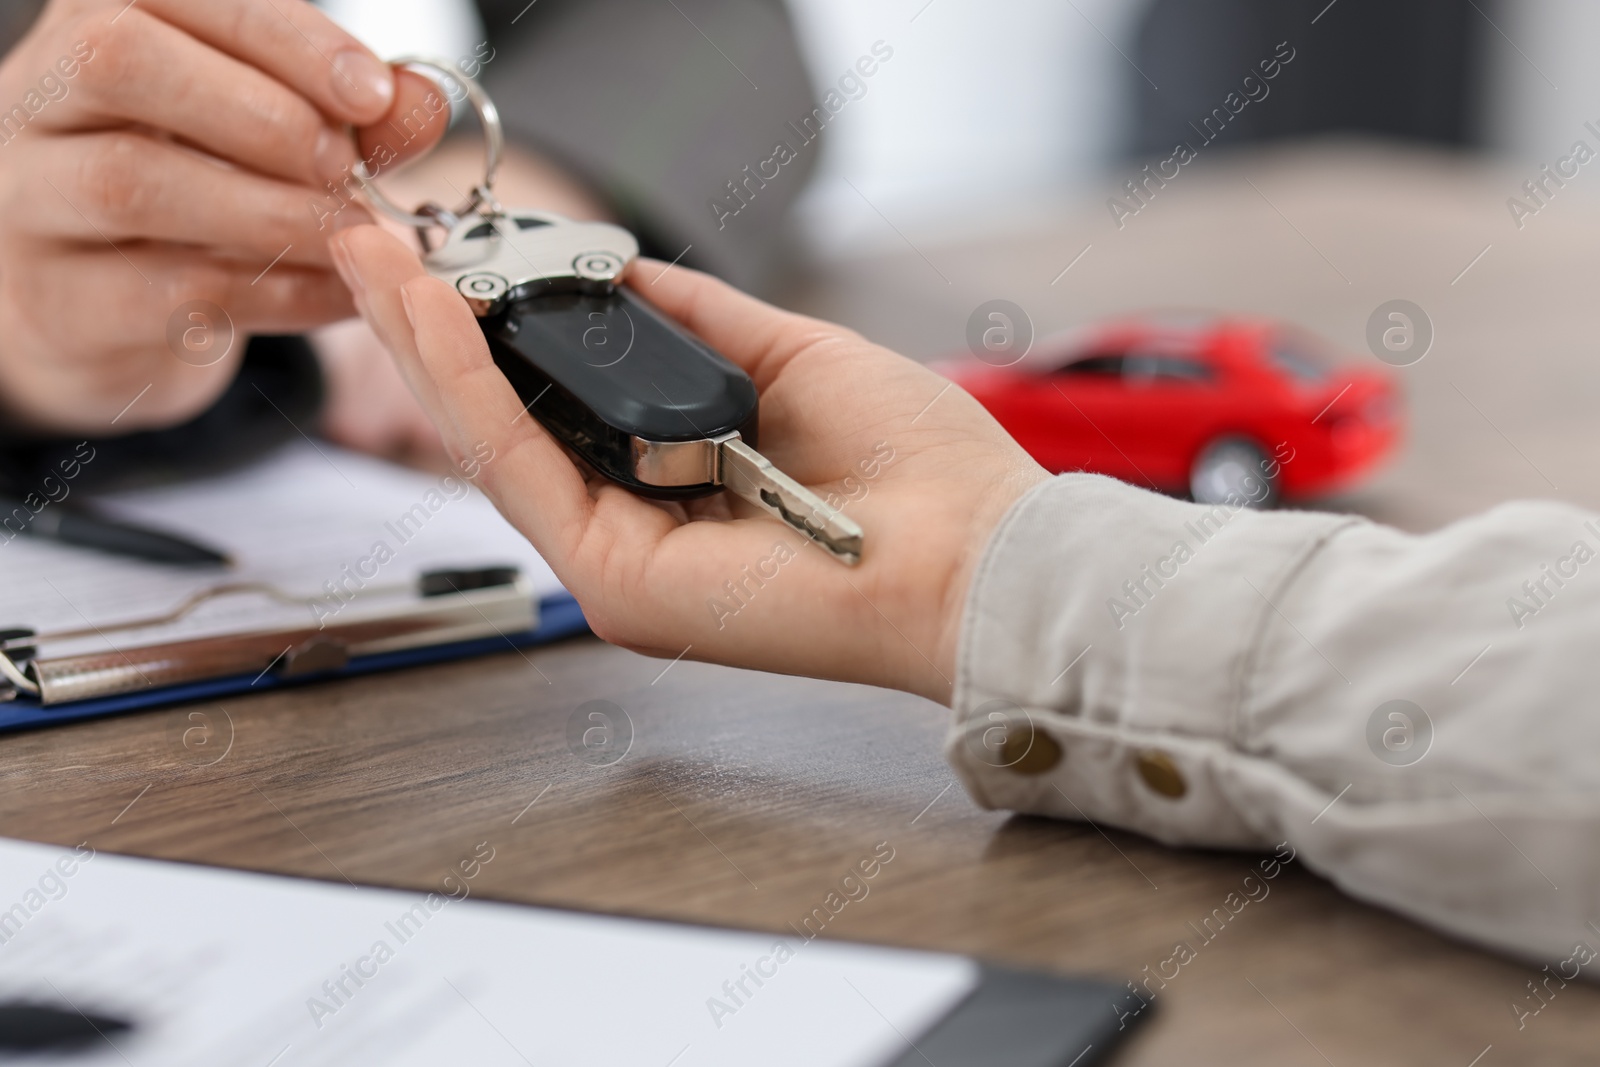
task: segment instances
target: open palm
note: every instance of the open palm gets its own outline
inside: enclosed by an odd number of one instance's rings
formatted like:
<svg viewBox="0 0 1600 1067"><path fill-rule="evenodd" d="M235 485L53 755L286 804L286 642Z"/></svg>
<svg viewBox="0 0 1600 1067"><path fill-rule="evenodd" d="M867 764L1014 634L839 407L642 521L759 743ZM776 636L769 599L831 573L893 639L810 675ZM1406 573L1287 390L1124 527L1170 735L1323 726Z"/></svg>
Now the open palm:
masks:
<svg viewBox="0 0 1600 1067"><path fill-rule="evenodd" d="M335 238L334 257L363 313L393 354L454 455L467 456L481 442L494 449L476 482L551 564L601 638L642 652L897 687L949 701L961 610L976 560L1001 515L1027 488L1048 477L974 400L938 375L839 326L778 310L700 273L652 262L635 263L628 278L635 290L748 372L759 390L761 451L780 468L847 512L867 531L861 565L849 569L778 521L726 492L684 505L645 500L592 474L531 418L493 360L469 306L448 285L430 277L404 243L375 227L357 227Z"/></svg>

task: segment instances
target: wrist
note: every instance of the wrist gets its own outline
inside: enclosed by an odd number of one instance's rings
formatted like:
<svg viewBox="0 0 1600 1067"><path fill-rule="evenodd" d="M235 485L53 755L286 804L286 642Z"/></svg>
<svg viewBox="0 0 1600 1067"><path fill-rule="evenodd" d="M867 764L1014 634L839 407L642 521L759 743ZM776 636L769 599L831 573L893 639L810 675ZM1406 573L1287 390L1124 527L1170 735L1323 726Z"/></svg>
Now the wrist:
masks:
<svg viewBox="0 0 1600 1067"><path fill-rule="evenodd" d="M961 632L967 606L990 543L998 527L1020 500L1036 487L1051 480L1050 473L1013 445L997 463L987 463L972 476L986 487L976 496L952 501L947 519L951 536L944 539L937 560L928 560L928 567L907 567L905 576L911 587L902 618L908 620L904 634L889 633L885 637L886 644L898 643L901 655L885 658L887 662L900 661L899 680L887 683L949 706L954 700ZM918 633L916 648L906 647L911 633Z"/></svg>

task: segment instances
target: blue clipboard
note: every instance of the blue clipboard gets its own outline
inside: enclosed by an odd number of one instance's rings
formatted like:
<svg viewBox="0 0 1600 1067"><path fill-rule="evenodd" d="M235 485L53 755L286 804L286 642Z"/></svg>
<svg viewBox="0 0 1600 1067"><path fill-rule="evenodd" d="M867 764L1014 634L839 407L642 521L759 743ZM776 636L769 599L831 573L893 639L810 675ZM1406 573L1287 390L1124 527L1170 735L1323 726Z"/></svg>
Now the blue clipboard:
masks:
<svg viewBox="0 0 1600 1067"><path fill-rule="evenodd" d="M535 628L515 633L352 657L337 669L291 676L274 673L240 674L56 704L43 704L36 698L21 694L0 704L0 732L41 727L186 702L209 699L481 655L550 642L588 631L588 624L571 594L559 593L540 599Z"/></svg>

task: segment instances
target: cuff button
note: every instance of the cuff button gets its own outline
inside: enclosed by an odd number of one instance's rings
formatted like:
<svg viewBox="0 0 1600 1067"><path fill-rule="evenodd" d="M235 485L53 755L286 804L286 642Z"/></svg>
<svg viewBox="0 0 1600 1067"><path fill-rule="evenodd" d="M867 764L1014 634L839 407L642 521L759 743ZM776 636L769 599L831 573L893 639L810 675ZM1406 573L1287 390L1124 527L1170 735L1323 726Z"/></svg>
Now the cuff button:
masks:
<svg viewBox="0 0 1600 1067"><path fill-rule="evenodd" d="M1015 773L1027 776L1041 775L1056 767L1061 759L1062 753L1059 743L1047 733L1030 724L1031 729L1009 731L1001 749L1002 765Z"/></svg>
<svg viewBox="0 0 1600 1067"><path fill-rule="evenodd" d="M1140 778L1155 793L1171 799L1182 798L1187 792L1187 782L1174 762L1166 753L1155 750L1146 750L1138 753L1135 763Z"/></svg>

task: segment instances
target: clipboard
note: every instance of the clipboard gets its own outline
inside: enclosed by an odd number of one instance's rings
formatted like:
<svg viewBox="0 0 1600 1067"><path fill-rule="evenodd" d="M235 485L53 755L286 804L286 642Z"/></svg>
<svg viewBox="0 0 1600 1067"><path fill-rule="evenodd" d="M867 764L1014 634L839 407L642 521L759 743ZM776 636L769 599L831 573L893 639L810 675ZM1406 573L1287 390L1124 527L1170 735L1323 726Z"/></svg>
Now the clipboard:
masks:
<svg viewBox="0 0 1600 1067"><path fill-rule="evenodd" d="M425 474L305 441L264 457L253 466L211 478L96 498L97 506L143 523L195 534L226 549L239 564L232 572L165 567L24 537L0 541L0 731L58 724L101 715L490 653L556 640L588 629L579 607L538 554L465 479Z"/></svg>
<svg viewBox="0 0 1600 1067"><path fill-rule="evenodd" d="M559 593L536 600L528 582L512 567L483 571L429 572L419 577L415 597L324 626L305 625L146 641L105 650L70 651L71 641L88 636L85 630L38 634L22 630L0 632L0 731L48 725L151 707L448 660L548 642L586 631L588 626L572 596ZM162 623L179 621L194 604L232 593L260 590L253 586L223 585L194 598L166 617L91 628L101 635L126 631L150 632ZM67 644L70 650L56 655L51 647ZM473 588L431 588L442 583ZM481 583L485 573L500 579Z"/></svg>

